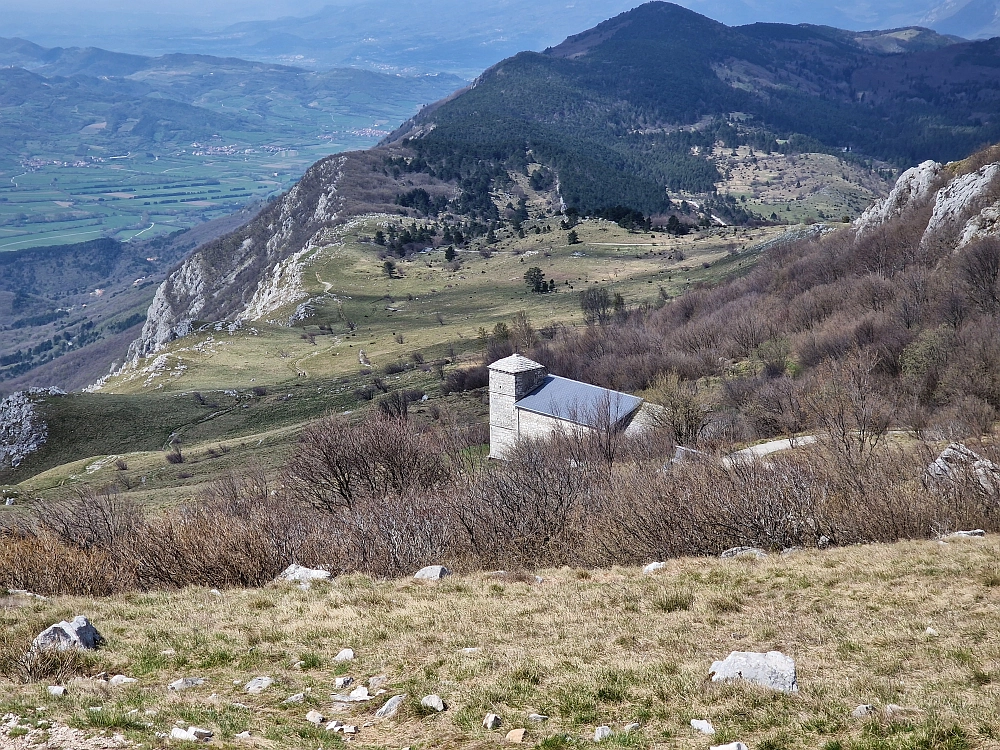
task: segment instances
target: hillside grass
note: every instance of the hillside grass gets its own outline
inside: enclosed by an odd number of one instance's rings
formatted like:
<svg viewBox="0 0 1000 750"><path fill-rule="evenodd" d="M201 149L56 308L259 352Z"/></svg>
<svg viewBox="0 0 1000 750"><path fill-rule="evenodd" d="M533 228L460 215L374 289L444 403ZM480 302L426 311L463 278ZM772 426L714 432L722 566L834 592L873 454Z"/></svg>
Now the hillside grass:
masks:
<svg viewBox="0 0 1000 750"><path fill-rule="evenodd" d="M510 729L527 728L526 744L546 748L590 746L596 725L607 724L615 730L607 746L697 748L738 740L760 749L925 750L995 747L1000 738L1000 647L994 635L1000 623L1000 541L989 539L907 543L806 551L759 560L675 559L651 576L634 569L540 571L541 584L528 575L469 574L434 583L348 576L304 590L281 584L258 590L151 592L101 599L61 597L0 610L8 652L54 621L84 613L109 640L84 670L137 677L137 685L118 690L90 680L70 681L67 698L48 697L44 681L26 684L0 680L0 714L41 715L93 731L114 727L145 747L168 747L158 736L179 722L212 728L217 747L247 747L233 736L249 730L258 748L341 748L343 741L304 721L309 709L359 726L353 745L367 747L493 747ZM710 663L734 650L779 650L796 660L800 693L789 696L742 684L712 684L707 677ZM361 685L374 675L387 675L386 694L341 714L332 710L333 678L350 675ZM409 696L397 717L380 721L372 715L385 699L401 692ZM246 694L241 687L258 674L272 676L276 683L258 697ZM442 695L448 710L430 716L418 703L429 692ZM187 676L206 678L205 684L179 693L167 692L166 684ZM718 732L712 739L696 734L688 724L694 718L710 719ZM876 718L853 719L850 712L860 703L876 706ZM491 732L480 727L486 711L502 716L502 728ZM354 662L335 662L333 656L348 646L357 653ZM889 703L908 709L887 721L880 711ZM305 703L284 704L286 697L305 692ZM531 711L550 716L545 723L528 722ZM635 734L621 732L632 721L643 725Z"/></svg>
<svg viewBox="0 0 1000 750"><path fill-rule="evenodd" d="M170 394L74 394L45 398L43 411L49 426L49 440L20 468L0 475L0 485L5 483L22 497L13 508L0 506L0 515L20 512L30 499L66 496L85 486L106 487L145 504L162 505L193 498L224 474L250 465L262 467L273 476L288 457L304 424L330 413L352 414L370 404L357 398L355 390L371 383L370 374L351 377L294 382L281 389L266 388L261 396L247 389L232 395L218 391ZM382 378L388 388L426 391L434 397L430 404L416 403L409 408L415 419L430 419L431 406L442 407L473 420L484 420L487 407L475 398L439 395L440 381L431 373L414 370ZM171 464L166 457L176 446L184 461Z"/></svg>
<svg viewBox="0 0 1000 750"><path fill-rule="evenodd" d="M608 221L590 220L575 226L581 243L568 245L568 231L559 230L559 217L532 220L526 237L502 236L494 246L458 251L459 268L453 270L444 260L444 248L415 255L411 260L395 260L396 274L387 276L374 244L363 241L392 217L381 217L358 227L337 244L322 249L311 258L303 272L303 290L315 312L293 328L256 322L236 332L204 331L170 344L159 363L150 357L139 368L112 379L102 390L113 393L168 392L251 387L255 384L276 385L355 375L366 369L358 361L362 349L375 369L411 360L415 352L426 361L479 356L478 333L525 310L536 326L583 323L578 294L588 286L599 285L622 294L628 304L656 304L663 294L672 297L697 284L709 284L749 268L757 258L747 250L786 231L777 226L753 230L727 228L676 239L660 232L631 233ZM556 282L556 293L539 295L528 290L523 273L535 266ZM296 303L274 312L272 319L281 320L296 311ZM553 231L535 235L530 229L535 225L551 227Z"/></svg>

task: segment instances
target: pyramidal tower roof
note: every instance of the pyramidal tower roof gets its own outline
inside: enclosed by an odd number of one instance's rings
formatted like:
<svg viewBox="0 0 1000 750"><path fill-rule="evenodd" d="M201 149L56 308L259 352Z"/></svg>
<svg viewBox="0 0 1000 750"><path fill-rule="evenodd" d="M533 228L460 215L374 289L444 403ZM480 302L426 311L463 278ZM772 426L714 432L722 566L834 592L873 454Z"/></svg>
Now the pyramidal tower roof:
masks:
<svg viewBox="0 0 1000 750"><path fill-rule="evenodd" d="M525 357L519 354L515 354L499 360L490 365L488 369L510 374L514 374L536 370L540 369L544 369L544 366Z"/></svg>

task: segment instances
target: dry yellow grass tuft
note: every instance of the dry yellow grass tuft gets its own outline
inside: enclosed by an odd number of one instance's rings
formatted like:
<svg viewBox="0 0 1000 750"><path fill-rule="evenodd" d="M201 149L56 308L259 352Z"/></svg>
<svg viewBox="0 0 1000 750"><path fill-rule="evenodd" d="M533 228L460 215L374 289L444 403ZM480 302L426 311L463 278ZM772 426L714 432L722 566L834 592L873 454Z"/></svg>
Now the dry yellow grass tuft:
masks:
<svg viewBox="0 0 1000 750"><path fill-rule="evenodd" d="M543 583L521 574L454 576L435 583L347 576L303 591L291 585L213 593L203 589L127 595L98 600L64 597L0 611L0 627L27 639L47 624L77 613L89 616L109 641L86 668L139 678L136 684L116 689L94 679L70 682L66 698L52 698L41 683L0 682L0 714L26 715L45 705L45 717L97 732L120 733L151 748L171 744L160 736L179 722L214 730L216 746L248 746L234 736L248 730L260 748L334 748L345 741L304 719L310 709L359 728L351 744L368 747L493 747L512 729L526 728L525 744L551 748L592 743L596 725L608 724L615 732L602 746L699 748L741 739L754 750L790 748L956 750L1000 744L1000 571L1000 538L937 542L920 542L803 552L760 560L678 559L649 576L634 569L542 571ZM800 694L784 695L747 685L710 683L708 665L732 651L782 651L796 660ZM339 713L331 701L336 676L353 676L356 686L377 675L387 675L384 694ZM375 710L390 697L402 693L408 696L396 717L377 720ZM258 695L246 694L242 685L259 675L274 677L275 683ZM177 693L165 687L181 677L204 677L204 684ZM691 719L710 719L718 733L710 739L694 732ZM447 707L442 714L419 705L423 695L440 694ZM489 732L480 726L487 711L502 717L500 728ZM851 718L857 704L873 704L875 718ZM911 709L886 720L881 709L890 703ZM344 647L355 650L354 661L333 660ZM627 735L622 728L633 721L642 727ZM528 721L531 713L548 715L548 721ZM305 694L302 702L284 703L297 692Z"/></svg>

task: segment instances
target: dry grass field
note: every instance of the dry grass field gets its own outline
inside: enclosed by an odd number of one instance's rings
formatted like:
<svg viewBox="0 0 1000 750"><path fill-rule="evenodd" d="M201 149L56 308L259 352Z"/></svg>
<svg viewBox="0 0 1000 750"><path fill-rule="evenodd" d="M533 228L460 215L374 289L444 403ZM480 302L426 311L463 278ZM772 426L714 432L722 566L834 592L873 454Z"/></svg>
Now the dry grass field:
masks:
<svg viewBox="0 0 1000 750"><path fill-rule="evenodd" d="M1000 540L991 538L813 550L759 560L677 559L648 576L635 569L539 571L540 583L531 575L469 574L432 582L345 577L304 590L285 584L257 590L149 592L97 600L63 597L42 601L9 599L0 613L5 655L22 648L44 626L81 613L90 617L109 642L83 665L86 674L126 674L139 682L119 689L89 679L66 679L67 696L53 699L45 690L53 681L0 680L0 713L22 717L0 729L0 747L45 738L49 721L65 723L95 737L119 733L141 747L184 746L163 737L177 724L202 726L213 731L212 747L313 748L352 746L372 748L495 747L510 729L526 728L525 744L548 749L592 746L595 727L606 723L614 730L606 747L704 749L740 739L753 750L820 748L827 750L953 750L1000 747L1000 609ZM780 650L796 659L800 693L776 694L751 685L710 683L709 665L734 650ZM357 684L384 674L384 695L337 714L330 699L336 676L351 676ZM357 736L345 740L305 721L310 709L359 727ZM408 695L396 717L378 720L373 713L390 695ZM263 674L276 680L262 695L248 695L242 685ZM439 714L420 708L421 696L439 693L448 708ZM171 693L165 686L181 677L203 677L204 685ZM690 719L709 719L718 731L714 738L698 735L689 725ZM490 732L480 726L487 711L501 715L502 727ZM875 705L874 718L854 719L850 714L859 703ZM356 651L354 661L333 661L344 647ZM891 703L906 709L886 718L882 709ZM284 703L295 693L305 693L304 703ZM532 712L551 717L540 723L527 720ZM634 721L642 728L626 734L622 727Z"/></svg>

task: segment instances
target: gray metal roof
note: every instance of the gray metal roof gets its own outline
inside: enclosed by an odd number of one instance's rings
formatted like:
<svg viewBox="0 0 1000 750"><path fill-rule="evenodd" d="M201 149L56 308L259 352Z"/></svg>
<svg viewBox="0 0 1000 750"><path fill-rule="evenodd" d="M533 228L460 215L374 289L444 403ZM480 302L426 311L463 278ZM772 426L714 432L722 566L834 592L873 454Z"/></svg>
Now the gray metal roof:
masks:
<svg viewBox="0 0 1000 750"><path fill-rule="evenodd" d="M592 427L598 426L609 413L614 424L631 415L642 403L642 398L557 376L549 375L535 391L515 403L518 408Z"/></svg>

